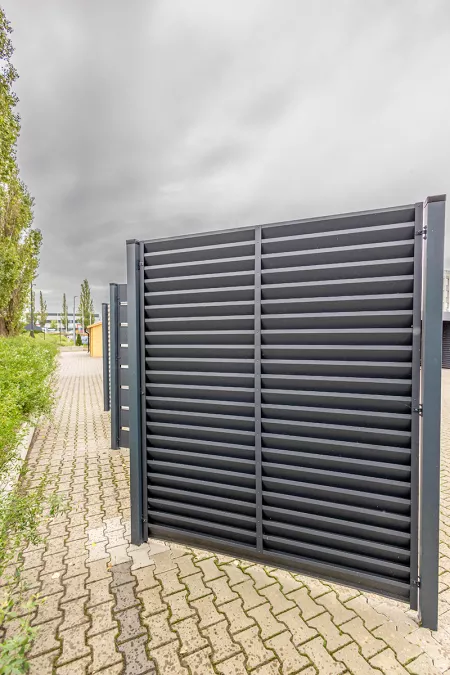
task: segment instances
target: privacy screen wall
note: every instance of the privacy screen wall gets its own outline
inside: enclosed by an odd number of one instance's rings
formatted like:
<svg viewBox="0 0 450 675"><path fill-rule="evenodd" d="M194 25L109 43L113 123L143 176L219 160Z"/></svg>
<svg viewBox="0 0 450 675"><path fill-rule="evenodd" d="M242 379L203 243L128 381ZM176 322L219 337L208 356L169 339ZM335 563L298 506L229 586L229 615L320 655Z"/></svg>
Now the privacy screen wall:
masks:
<svg viewBox="0 0 450 675"><path fill-rule="evenodd" d="M433 379L434 401L439 407L441 318L437 335L424 342L442 304L443 197L429 199L423 224L423 204L384 210L194 235L171 239L128 243L128 368L133 542L138 543L149 536L185 542L300 571L397 598L417 607L418 591L425 586L429 601L420 601L424 623L433 628L437 563L439 419L422 404ZM432 553L419 556L420 494L434 486L422 505L422 518L428 518L422 541ZM421 428L424 435L430 430L426 463L420 452ZM422 284L422 245L429 248L425 270L428 287ZM422 384L420 374L421 322L424 336ZM440 273L440 283L430 290L430 279Z"/></svg>

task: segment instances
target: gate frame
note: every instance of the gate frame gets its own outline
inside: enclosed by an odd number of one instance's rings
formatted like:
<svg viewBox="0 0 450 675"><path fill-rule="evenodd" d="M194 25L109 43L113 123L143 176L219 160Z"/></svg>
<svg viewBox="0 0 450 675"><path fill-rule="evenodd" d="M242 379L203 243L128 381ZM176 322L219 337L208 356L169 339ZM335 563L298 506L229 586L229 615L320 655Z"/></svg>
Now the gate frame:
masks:
<svg viewBox="0 0 450 675"><path fill-rule="evenodd" d="M421 431L420 501L419 580L419 613L423 626L437 631L438 621L439 528L440 484L440 453L442 342L443 288L445 220L445 194L426 198L424 205L424 224L423 228L424 244L422 324Z"/></svg>
<svg viewBox="0 0 450 675"><path fill-rule="evenodd" d="M102 340L103 362L103 387L104 407L104 411L110 411L110 365L109 342L108 328L109 316L109 310L108 303L102 303Z"/></svg>
<svg viewBox="0 0 450 675"><path fill-rule="evenodd" d="M424 627L437 631L438 605L440 438L442 339L443 252L445 225L445 195L438 195L415 204L416 243L414 257L415 289L414 288L412 362L422 362L422 374L412 379L411 493L411 582L410 607L417 610ZM131 484L131 542L137 546L148 539L146 486L147 480L146 440L145 373L144 242L132 239L127 241L127 265L130 391L130 462ZM214 542L215 550L230 553L260 562L266 562L261 545L262 539L261 500L256 489L256 505L257 549L229 541ZM327 575L328 563L315 564L316 571L311 571L309 562L287 554L271 552L272 564L319 577L321 567L329 580L351 585L333 572L333 566ZM261 395L260 366L261 353L260 311L255 312L255 406ZM216 234L235 230L255 229L255 294L260 291L261 257L256 250L261 244L261 226L212 231ZM255 415L255 475L257 484L261 482L261 438L257 415ZM206 546L212 537L189 533L191 545ZM185 542L184 538L175 533L169 537L164 527L154 526L154 532L169 540ZM333 217L355 214L337 214ZM324 218L311 218L308 222ZM365 211L357 214L375 213Z"/></svg>
<svg viewBox="0 0 450 675"><path fill-rule="evenodd" d="M110 352L111 368L110 383L111 397L110 401L111 409L111 449L118 449L120 445L119 393L120 385L118 367L119 369L119 296L117 283L110 283Z"/></svg>
<svg viewBox="0 0 450 675"><path fill-rule="evenodd" d="M142 405L141 398L145 398L145 393L141 379L142 368L141 347L145 348L141 335L141 283L141 273L143 277L143 263L140 259L141 244L135 239L127 240L126 250L127 254L127 287L129 382L129 429L131 520L131 544L139 545L148 539L148 535L145 531L147 520L146 512L143 507L146 500L146 495L144 491L144 476L146 476L146 456L144 438L142 432Z"/></svg>

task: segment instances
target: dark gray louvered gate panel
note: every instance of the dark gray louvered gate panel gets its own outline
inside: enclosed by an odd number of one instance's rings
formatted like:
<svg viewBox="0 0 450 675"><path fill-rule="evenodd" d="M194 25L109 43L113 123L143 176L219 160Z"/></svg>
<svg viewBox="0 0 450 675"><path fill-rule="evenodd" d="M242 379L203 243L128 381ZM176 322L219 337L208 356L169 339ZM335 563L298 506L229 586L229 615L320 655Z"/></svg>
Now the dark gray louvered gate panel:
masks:
<svg viewBox="0 0 450 675"><path fill-rule="evenodd" d="M410 597L412 336L414 279L415 208L392 212L262 227L262 499L264 551L297 557L310 572L334 577L404 599Z"/></svg>
<svg viewBox="0 0 450 675"><path fill-rule="evenodd" d="M413 602L412 582L417 580L417 425L411 410L413 391L418 391L418 349L413 350L413 321L420 323L420 284L416 208L405 208L281 224L144 243L145 409L149 534L207 546L361 587Z"/></svg>
<svg viewBox="0 0 450 675"><path fill-rule="evenodd" d="M145 320L148 484L149 532L158 526L189 534L255 546L254 375L254 229L145 243Z"/></svg>
<svg viewBox="0 0 450 675"><path fill-rule="evenodd" d="M446 369L450 369L450 321L443 321L443 332L442 355L442 367Z"/></svg>
<svg viewBox="0 0 450 675"><path fill-rule="evenodd" d="M119 383L119 441L120 447L129 448L129 416L128 393L129 382L128 381L128 333L127 310L127 284L119 284L118 288L119 310L118 314L119 318L118 342Z"/></svg>

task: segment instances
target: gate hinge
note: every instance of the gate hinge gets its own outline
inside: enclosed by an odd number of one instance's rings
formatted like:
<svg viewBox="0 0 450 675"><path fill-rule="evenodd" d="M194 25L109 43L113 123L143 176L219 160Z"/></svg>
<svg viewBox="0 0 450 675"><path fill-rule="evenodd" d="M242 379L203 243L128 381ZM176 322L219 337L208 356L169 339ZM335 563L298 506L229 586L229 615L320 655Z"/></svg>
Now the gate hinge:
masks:
<svg viewBox="0 0 450 675"><path fill-rule="evenodd" d="M416 236L418 236L422 235L424 239L427 239L427 227L426 225L423 229L416 232Z"/></svg>
<svg viewBox="0 0 450 675"><path fill-rule="evenodd" d="M141 266L142 268L144 263L142 262L144 261L137 261L137 270L140 270Z"/></svg>
<svg viewBox="0 0 450 675"><path fill-rule="evenodd" d="M141 387L140 392L141 395L144 395L145 393L145 388L143 387Z"/></svg>
<svg viewBox="0 0 450 675"><path fill-rule="evenodd" d="M423 404L418 404L420 405L416 408L413 408L413 412L417 413L421 416L423 416Z"/></svg>
<svg viewBox="0 0 450 675"><path fill-rule="evenodd" d="M412 581L412 585L417 588L420 588L421 586L421 580L420 575L417 579Z"/></svg>

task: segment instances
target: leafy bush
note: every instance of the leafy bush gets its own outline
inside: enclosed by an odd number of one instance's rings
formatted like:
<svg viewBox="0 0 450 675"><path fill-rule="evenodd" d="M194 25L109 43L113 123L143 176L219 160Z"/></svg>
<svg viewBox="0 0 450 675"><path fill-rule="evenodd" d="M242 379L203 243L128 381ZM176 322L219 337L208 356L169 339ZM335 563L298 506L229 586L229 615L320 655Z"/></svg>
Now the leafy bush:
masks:
<svg viewBox="0 0 450 675"><path fill-rule="evenodd" d="M81 335L78 333L76 337L76 346L82 346L82 342Z"/></svg>
<svg viewBox="0 0 450 675"><path fill-rule="evenodd" d="M44 493L47 482L46 475L34 488L27 484L27 468L23 465L17 484L11 483L11 476L19 464L18 445L23 436L25 423L34 423L43 415L49 415L52 410L57 347L53 342L38 341L22 336L13 338L0 338L0 576L9 581L9 593L5 594L0 603L0 627L19 616L17 608L22 605L23 591L27 590L20 578L20 550L29 543L37 543L39 539L39 528L44 510L49 507L50 516L54 514L56 502L52 499L46 501ZM30 628L28 621L24 619L13 637L0 643L0 674L8 674L27 672L26 654L35 634L35 629ZM8 575L9 565L15 570L13 576ZM31 597L26 602L37 602L37 598Z"/></svg>

